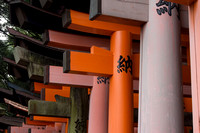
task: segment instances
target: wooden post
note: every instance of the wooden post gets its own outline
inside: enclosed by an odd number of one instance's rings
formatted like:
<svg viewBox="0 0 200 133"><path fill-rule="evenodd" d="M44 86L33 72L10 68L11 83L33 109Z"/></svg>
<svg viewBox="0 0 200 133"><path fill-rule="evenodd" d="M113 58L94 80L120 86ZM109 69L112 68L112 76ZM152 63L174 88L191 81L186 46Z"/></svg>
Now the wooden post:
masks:
<svg viewBox="0 0 200 133"><path fill-rule="evenodd" d="M108 104L109 86L109 78L107 77L94 76L93 79L93 86L90 97L89 117L88 133L107 133L108 131Z"/></svg>
<svg viewBox="0 0 200 133"><path fill-rule="evenodd" d="M87 133L87 129L88 111L89 107L88 98L88 89L86 88L76 88L72 87L70 92L71 104L71 116L69 121L68 132L69 133L75 133L73 132L80 133Z"/></svg>
<svg viewBox="0 0 200 133"><path fill-rule="evenodd" d="M132 68L131 41L132 37L130 32L122 31L118 31L113 34L111 39L112 51L104 50L104 55L101 55L98 51L99 48L91 47L91 54L70 51L66 51L63 55L63 65L64 72L77 73L92 75L107 76L107 77L111 76L110 86L109 99L109 133L118 133L124 132L129 133L133 132L133 94L132 86L133 82L132 73Z"/></svg>
<svg viewBox="0 0 200 133"><path fill-rule="evenodd" d="M116 31L111 37L111 50L113 53L113 75L110 79L109 100L109 124L108 133L132 133L133 131L133 96L132 92L133 92L132 88L133 84L132 73L132 64L131 53L132 49L131 44L131 34L130 32L122 31Z"/></svg>
<svg viewBox="0 0 200 133"><path fill-rule="evenodd" d="M184 132L183 121L183 103L181 75L180 38L180 24L178 6L177 4L169 2L156 0L150 0L149 3L149 20L143 27L141 34L141 45L140 52L141 56L140 65L140 81L139 120L139 125L138 132L141 133L170 133L168 132L182 133ZM163 9L167 9L167 11Z"/></svg>
<svg viewBox="0 0 200 133"><path fill-rule="evenodd" d="M77 131L81 133L84 132L82 133L86 132L86 128L88 117L88 88L74 88L72 87L70 91L70 98L63 97L56 95L55 97L57 102L44 101L34 100L30 100L29 103L28 108L29 106L29 115L49 116L56 117L63 117L70 118L69 127L69 133L73 133Z"/></svg>
<svg viewBox="0 0 200 133"><path fill-rule="evenodd" d="M193 111L193 132L196 133L200 133L200 124L199 126L200 120L200 95L199 97L200 91L199 93L200 88L199 87L200 83L200 79L198 78L200 74L200 68L199 70L200 64L199 65L200 56L199 52L200 46L200 37L199 39L200 31L200 0L198 0L189 6L189 21L190 39L190 44L191 70L191 81L192 93Z"/></svg>
<svg viewBox="0 0 200 133"><path fill-rule="evenodd" d="M108 77L94 76L93 79L93 86L90 97L89 117L88 133L107 133L108 131L108 104L109 86L109 79ZM101 54L99 55L109 54L107 50L95 47L92 47L91 49L91 53L94 54Z"/></svg>

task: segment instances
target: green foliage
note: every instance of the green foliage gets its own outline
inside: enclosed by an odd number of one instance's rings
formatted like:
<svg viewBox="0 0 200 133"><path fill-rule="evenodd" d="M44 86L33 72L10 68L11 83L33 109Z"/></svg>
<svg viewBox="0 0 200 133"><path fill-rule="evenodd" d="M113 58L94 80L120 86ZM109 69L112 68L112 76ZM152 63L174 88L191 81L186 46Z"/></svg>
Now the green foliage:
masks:
<svg viewBox="0 0 200 133"><path fill-rule="evenodd" d="M42 41L42 35L29 30L25 30L15 26L16 27L12 27L12 28L21 33L28 36L38 40Z"/></svg>
<svg viewBox="0 0 200 133"><path fill-rule="evenodd" d="M4 109L5 109L6 113L5 111L5 116L15 116L17 114L13 114L13 113L8 111L8 107L6 103L0 103L0 107Z"/></svg>

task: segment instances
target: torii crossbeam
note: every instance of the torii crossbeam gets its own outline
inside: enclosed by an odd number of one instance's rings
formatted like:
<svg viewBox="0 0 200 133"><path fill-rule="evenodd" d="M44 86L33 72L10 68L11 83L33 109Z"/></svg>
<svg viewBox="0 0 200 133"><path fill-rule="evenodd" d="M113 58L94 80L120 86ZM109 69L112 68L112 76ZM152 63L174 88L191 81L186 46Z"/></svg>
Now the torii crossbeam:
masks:
<svg viewBox="0 0 200 133"><path fill-rule="evenodd" d="M79 52L67 51L64 53L63 60L64 67L63 65L64 72L74 73L78 73L90 75L98 75L110 77L109 103L109 133L121 133L123 132L128 133L132 133L133 129L133 99L132 90L133 80L132 73L133 69L132 62L132 52L131 54L132 48L132 36L130 32L124 31L116 31L111 37L111 51L101 49L105 53L103 56L98 52L100 48L96 47L91 47L91 54L83 53Z"/></svg>

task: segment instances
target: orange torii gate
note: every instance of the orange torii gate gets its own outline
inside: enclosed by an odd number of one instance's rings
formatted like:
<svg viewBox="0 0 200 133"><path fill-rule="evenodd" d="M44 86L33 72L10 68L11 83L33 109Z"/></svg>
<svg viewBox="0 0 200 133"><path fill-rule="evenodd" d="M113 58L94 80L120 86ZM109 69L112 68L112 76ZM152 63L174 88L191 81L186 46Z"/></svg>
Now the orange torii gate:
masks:
<svg viewBox="0 0 200 133"><path fill-rule="evenodd" d="M109 128L108 129L110 133L120 133L124 132L128 133L132 133L133 129L133 97L132 92L133 92L132 88L133 82L132 73L133 69L132 60L132 52L131 54L132 48L132 36L130 32L126 31L116 31L111 37L111 51L106 50L96 47L92 47L90 54L86 53L67 51L63 54L63 66L64 72L74 73L89 74L87 75L105 76L110 77L109 104L109 120L108 124Z"/></svg>

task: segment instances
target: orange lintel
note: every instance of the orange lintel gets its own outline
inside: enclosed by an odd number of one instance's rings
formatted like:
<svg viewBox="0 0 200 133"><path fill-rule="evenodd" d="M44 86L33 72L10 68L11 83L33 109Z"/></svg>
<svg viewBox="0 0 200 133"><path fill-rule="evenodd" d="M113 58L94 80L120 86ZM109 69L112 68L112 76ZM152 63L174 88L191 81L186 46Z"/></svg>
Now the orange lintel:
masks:
<svg viewBox="0 0 200 133"><path fill-rule="evenodd" d="M95 58L97 55L100 59L101 55L98 54L98 50L96 50L101 48L96 47L92 47L91 49L91 53L96 53L94 54L89 54L85 53L73 52L70 51L71 54L72 52L72 56L70 53L71 59L70 66L71 68L70 73L80 73L78 72L85 74L91 73L95 73L95 72L99 74L100 75L99 73L101 73L103 68ZM183 84L188 85L191 83L190 65L182 65L182 78ZM133 75L134 79L138 79L139 77L139 59L140 55L138 54L133 54ZM106 57L109 57L109 51L103 49L107 54L101 57L103 57L107 59L105 60L101 60L105 67L104 66L104 69L108 69L106 67L108 64L105 62L106 60L111 64L112 63L107 60L110 60ZM69 65L69 63L64 63L64 65ZM110 67L110 74L112 74L112 71ZM104 51L99 50L102 52ZM100 70L97 69L100 68ZM96 71L95 69L96 66Z"/></svg>
<svg viewBox="0 0 200 133"><path fill-rule="evenodd" d="M91 46L94 45L100 47L109 47L110 43L110 40L105 38L96 37L80 35L67 33L64 33L51 30L48 30L47 35L46 35L48 39L49 40L45 40L47 45L59 48L69 49L74 50L89 51Z"/></svg>
<svg viewBox="0 0 200 133"><path fill-rule="evenodd" d="M64 123L68 123L68 118L54 117L38 116L34 116L32 117L34 121L38 121L49 122L57 122Z"/></svg>
<svg viewBox="0 0 200 133"><path fill-rule="evenodd" d="M112 57L113 53L111 51L101 48L100 48L96 46L92 46L90 50L91 54L102 55L111 55Z"/></svg>
<svg viewBox="0 0 200 133"><path fill-rule="evenodd" d="M47 88L42 89L44 90L43 93L45 94L41 94L45 97L44 98L43 100L47 101L51 101L56 102L55 95L59 95L65 97L70 97L70 87L66 88L68 89L62 90L60 90Z"/></svg>
<svg viewBox="0 0 200 133"><path fill-rule="evenodd" d="M58 85L46 85L42 83L34 82L34 92L36 93L40 93L41 89L44 88L49 88L58 89L62 89L62 86Z"/></svg>
<svg viewBox="0 0 200 133"><path fill-rule="evenodd" d="M49 126L53 126L56 124L54 122L50 122L40 121L31 121L29 117L26 117L25 124L29 125L42 126L51 125Z"/></svg>
<svg viewBox="0 0 200 133"><path fill-rule="evenodd" d="M116 31L125 30L130 32L138 39L139 39L140 31L141 28L140 27L125 25L113 23L100 21L96 20L90 21L89 18L89 14L84 13L72 10L70 10L71 20L71 22L68 27L70 29L76 30L84 32L87 32L95 34L105 35L109 36L113 34L112 33ZM64 16L67 17L69 18L69 16Z"/></svg>
<svg viewBox="0 0 200 133"><path fill-rule="evenodd" d="M111 76L113 73L113 56L111 55L98 55L94 54L77 52L71 51L65 51L63 58L63 66L64 72L75 73L91 75L102 76Z"/></svg>
<svg viewBox="0 0 200 133"><path fill-rule="evenodd" d="M177 3L178 4L189 5L196 1L197 0L168 0L166 1Z"/></svg>

